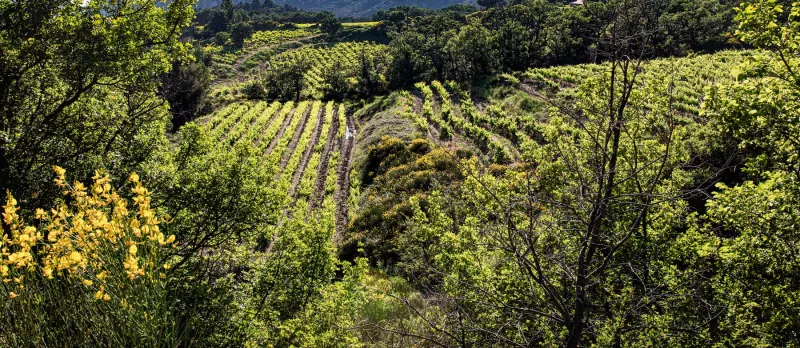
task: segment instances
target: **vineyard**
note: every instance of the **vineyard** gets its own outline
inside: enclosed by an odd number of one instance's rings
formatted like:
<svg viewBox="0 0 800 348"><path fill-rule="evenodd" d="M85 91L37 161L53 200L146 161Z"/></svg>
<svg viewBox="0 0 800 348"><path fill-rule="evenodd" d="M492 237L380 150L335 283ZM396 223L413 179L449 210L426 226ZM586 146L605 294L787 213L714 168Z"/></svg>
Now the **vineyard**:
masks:
<svg viewBox="0 0 800 348"><path fill-rule="evenodd" d="M309 37L317 34L314 31L302 29L298 29L296 30L283 30L261 31L255 32L249 39L245 40L244 47L249 48L271 45L274 45L300 38Z"/></svg>
<svg viewBox="0 0 800 348"><path fill-rule="evenodd" d="M582 81L608 73L609 66L602 64L587 64L582 65L537 69L533 69L521 74L521 82L514 77L505 77L499 85L487 92L488 96L476 97L456 83L435 81L417 83L413 92L403 91L401 95L405 105L403 115L412 120L419 129L435 140L441 142L453 141L455 136L470 140L474 146L479 149L486 160L497 163L507 163L519 159L522 153L535 147L540 131L538 124L547 114L547 105L543 105L543 99L567 101L574 97ZM642 66L638 80L643 87L655 83L664 83L655 73L671 71L674 108L687 115L699 117L706 86L719 84L730 80L729 67L743 62L751 53L747 52L728 51L712 55L705 55L689 58L651 60Z"/></svg>
<svg viewBox="0 0 800 348"><path fill-rule="evenodd" d="M745 62L753 53L748 51L726 51L719 53L688 58L671 58L651 60L642 65L638 79L641 85L658 84L669 82L674 92L674 106L682 112L696 116L700 114L700 106L704 96L706 86L716 85L730 81L733 77L730 73L730 68ZM572 97L581 81L594 76L607 73L610 65L604 64L600 65L586 64L585 65L567 66L543 69L532 69L523 74L527 83L543 90L557 91L560 96L564 98ZM657 74L669 70L672 81L661 81Z"/></svg>
<svg viewBox="0 0 800 348"><path fill-rule="evenodd" d="M0 0L0 193L5 193L0 251L0 347L800 347L800 67L800 2L772 0L702 1L299 0L84 1Z"/></svg>
<svg viewBox="0 0 800 348"><path fill-rule="evenodd" d="M289 199L283 206L286 217L307 221L313 217L325 216L332 221L337 205L346 204L349 186L348 175L353 131L344 105L332 102L304 101L297 103L291 101L286 103L274 102L248 102L231 104L208 117L207 124L212 139L227 146L234 146L239 143L252 144L266 164L277 166L273 185L288 194Z"/></svg>
<svg viewBox="0 0 800 348"><path fill-rule="evenodd" d="M336 64L342 64L336 67L343 70L351 70L358 67L358 59L361 54L367 54L384 50L387 46L378 44L366 42L348 42L328 45L312 46L305 46L301 48L285 52L276 56L272 60L272 64L273 68L277 69L302 59L308 60L312 67L306 72L305 77L309 87L306 93L307 97L314 99L321 99L321 88L325 81L323 76L327 70L332 68Z"/></svg>
<svg viewBox="0 0 800 348"><path fill-rule="evenodd" d="M242 47L238 48L233 46L221 46L214 44L204 47L205 53L212 55L212 70L217 78L226 79L236 77L239 72L247 72L257 66L261 65L275 55L302 46L301 41L310 40L318 34L314 29L289 29L287 30L271 30L255 32L250 38L246 39Z"/></svg>

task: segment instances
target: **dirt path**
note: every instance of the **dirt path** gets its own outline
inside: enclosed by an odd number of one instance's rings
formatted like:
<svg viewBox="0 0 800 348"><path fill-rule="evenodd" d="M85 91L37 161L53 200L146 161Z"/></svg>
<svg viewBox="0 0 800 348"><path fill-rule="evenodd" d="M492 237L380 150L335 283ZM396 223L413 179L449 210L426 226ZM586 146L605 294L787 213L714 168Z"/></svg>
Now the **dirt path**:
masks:
<svg viewBox="0 0 800 348"><path fill-rule="evenodd" d="M231 65L234 70L238 72L242 64L249 59L254 56L258 54L267 50L271 50L280 45L279 43L275 45L263 46L251 51L246 54L241 56Z"/></svg>
<svg viewBox="0 0 800 348"><path fill-rule="evenodd" d="M311 138L302 156L301 161L293 176L289 191L289 195L293 200L293 207L297 200L296 195L307 166L314 153L314 150L319 140L322 127L325 122L325 109L321 107L317 116L317 123L312 133Z"/></svg>
<svg viewBox="0 0 800 348"><path fill-rule="evenodd" d="M283 135L294 116L297 109L296 105L289 113L285 118L278 132L271 140L269 145L265 153L265 156L269 156L277 145L280 139Z"/></svg>
<svg viewBox="0 0 800 348"><path fill-rule="evenodd" d="M310 105L304 113L303 118L297 126L290 142L288 145L287 149L284 153L279 165L280 171L276 174L280 175L283 170L284 170L295 151L298 143L303 132L307 126L310 117L311 109Z"/></svg>
<svg viewBox="0 0 800 348"><path fill-rule="evenodd" d="M339 145L337 139L337 131L339 128L339 118L334 115L326 141L317 171L317 175L315 180L314 187L310 198L309 199L309 212L313 211L319 207L325 198L325 191L330 159L333 153L335 148Z"/></svg>
<svg viewBox="0 0 800 348"><path fill-rule="evenodd" d="M413 103L412 108L414 113L418 115L422 115L423 111L423 103L421 95L417 92L412 92L412 101Z"/></svg>
<svg viewBox="0 0 800 348"><path fill-rule="evenodd" d="M348 112L346 120L347 124L347 130L342 144L341 151L340 162L337 171L337 185L334 197L336 208L335 218L336 232L333 238L334 245L338 245L342 240L346 231L349 220L350 171L352 164L352 153L355 143L356 134L355 123L350 112Z"/></svg>

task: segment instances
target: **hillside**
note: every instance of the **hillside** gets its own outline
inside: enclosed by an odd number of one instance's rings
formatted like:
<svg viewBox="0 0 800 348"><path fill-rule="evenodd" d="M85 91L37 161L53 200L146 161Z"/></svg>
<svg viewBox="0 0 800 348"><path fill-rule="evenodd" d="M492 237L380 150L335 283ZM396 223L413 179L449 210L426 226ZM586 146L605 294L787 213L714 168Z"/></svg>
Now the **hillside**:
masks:
<svg viewBox="0 0 800 348"><path fill-rule="evenodd" d="M386 0L285 0L293 6L222 0L219 8L196 11L196 1L64 1L0 0L0 195L0 347L586 347L800 347L800 40L800 11L783 0L479 1L485 8L458 6L439 11L406 6L366 18L377 10L396 5L446 6L454 1ZM200 6L218 5L220 0L200 0Z"/></svg>
<svg viewBox="0 0 800 348"><path fill-rule="evenodd" d="M438 9L457 4L476 4L474 0L278 0L274 3L281 5L289 5L307 11L330 11L341 17L369 17L378 11L400 6L415 6L423 8ZM199 0L197 6L201 9L219 6L222 0ZM234 4L244 3L249 2L249 0L233 0Z"/></svg>

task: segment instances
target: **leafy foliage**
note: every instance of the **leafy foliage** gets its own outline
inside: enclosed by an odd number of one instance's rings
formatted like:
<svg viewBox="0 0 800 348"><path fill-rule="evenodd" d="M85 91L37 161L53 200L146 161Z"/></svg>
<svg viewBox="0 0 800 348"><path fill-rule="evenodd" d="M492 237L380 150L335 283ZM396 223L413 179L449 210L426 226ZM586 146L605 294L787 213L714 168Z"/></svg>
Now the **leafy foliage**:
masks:
<svg viewBox="0 0 800 348"><path fill-rule="evenodd" d="M175 242L175 236L166 237L159 227L168 221L151 207L151 193L143 187L135 173L128 178L132 186L132 205L112 188L109 176L98 170L90 188L77 181L68 185L65 170L56 166L56 186L64 191L69 202L59 202L49 212L37 208L34 224L26 224L18 214L17 200L9 193L4 210L3 219L9 230L0 243L0 276L2 280L3 295L0 301L3 321L0 339L3 344L19 346L55 344L84 345L136 343L146 345L170 344L176 340L176 327L167 315L165 274L170 267L164 251ZM62 318L53 318L52 312L70 315Z"/></svg>

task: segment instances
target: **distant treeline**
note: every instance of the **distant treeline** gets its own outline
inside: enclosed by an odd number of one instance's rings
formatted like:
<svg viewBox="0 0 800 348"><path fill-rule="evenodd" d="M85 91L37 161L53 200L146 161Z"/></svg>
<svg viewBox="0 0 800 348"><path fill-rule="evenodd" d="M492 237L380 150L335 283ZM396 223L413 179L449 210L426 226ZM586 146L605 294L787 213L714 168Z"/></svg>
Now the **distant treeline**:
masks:
<svg viewBox="0 0 800 348"><path fill-rule="evenodd" d="M465 81L496 72L517 71L535 67L603 61L606 49L600 41L612 21L607 2L592 1L583 6L572 6L561 1L534 0L508 4L496 4L484 11L472 13L469 6L454 6L439 12L415 8L397 8L377 13L374 19L386 21L392 40L389 53L393 60L387 73L390 83L397 87L407 87L416 81L435 79ZM735 2L728 0L673 0L658 3L658 8L648 8L646 15L654 18L660 25L653 33L646 33L652 38L647 44L647 55L651 57L685 55L690 52L712 52L738 43L730 39Z"/></svg>

